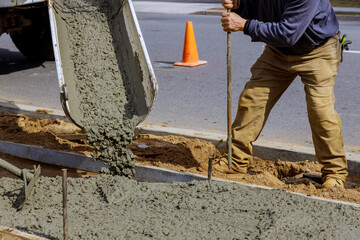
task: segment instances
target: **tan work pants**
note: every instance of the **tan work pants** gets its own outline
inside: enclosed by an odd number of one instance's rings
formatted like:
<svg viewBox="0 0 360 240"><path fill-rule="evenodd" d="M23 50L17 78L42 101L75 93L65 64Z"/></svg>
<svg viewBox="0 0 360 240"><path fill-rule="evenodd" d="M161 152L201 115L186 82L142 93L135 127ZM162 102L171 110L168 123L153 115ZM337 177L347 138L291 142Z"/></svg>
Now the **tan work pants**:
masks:
<svg viewBox="0 0 360 240"><path fill-rule="evenodd" d="M340 119L334 108L335 97L334 96L334 81L340 62L340 46L337 34L334 37L328 40L326 44L315 49L311 52L307 54L298 56L284 54L274 47L266 46L264 52L251 68L252 77L246 84L244 89L239 99L237 115L233 123L233 137L232 152L234 167L243 167L248 166L249 162L252 158L252 144L258 137L265 123L272 108L292 82L296 76L300 76L305 88L308 115L317 159L323 166L323 180L327 177L333 177L345 181L347 174L347 163L343 147L343 142Z"/></svg>

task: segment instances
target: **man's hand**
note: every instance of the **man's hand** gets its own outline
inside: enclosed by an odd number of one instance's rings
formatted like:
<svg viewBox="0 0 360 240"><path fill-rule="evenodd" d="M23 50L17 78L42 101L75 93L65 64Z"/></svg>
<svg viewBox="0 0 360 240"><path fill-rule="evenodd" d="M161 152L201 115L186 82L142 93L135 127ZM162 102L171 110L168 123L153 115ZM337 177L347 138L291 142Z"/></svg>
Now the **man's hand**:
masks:
<svg viewBox="0 0 360 240"><path fill-rule="evenodd" d="M240 4L240 0L221 0L222 4L225 9L235 9L239 8Z"/></svg>
<svg viewBox="0 0 360 240"><path fill-rule="evenodd" d="M221 17L222 26L224 31L227 32L243 31L246 21L246 19L244 19L237 14L232 12L226 12L221 14L222 18ZM222 0L225 1L229 1L227 0Z"/></svg>

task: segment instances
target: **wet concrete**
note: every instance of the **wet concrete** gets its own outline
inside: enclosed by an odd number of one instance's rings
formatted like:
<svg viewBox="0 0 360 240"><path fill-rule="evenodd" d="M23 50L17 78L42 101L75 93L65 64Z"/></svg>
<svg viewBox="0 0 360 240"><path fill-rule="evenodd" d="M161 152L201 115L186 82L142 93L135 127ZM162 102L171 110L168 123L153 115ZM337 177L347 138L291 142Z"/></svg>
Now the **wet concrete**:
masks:
<svg viewBox="0 0 360 240"><path fill-rule="evenodd" d="M288 193L282 190L269 190L249 188L235 183L214 182L210 184L206 181L199 182L164 184L160 183L141 183L118 176L100 175L85 179L68 179L68 199L69 231L70 239L357 239L360 233L360 208L356 207L306 198ZM21 212L17 212L13 206L18 190L21 186L21 181L6 178L0 179L0 225L5 225L53 239L62 239L62 224L61 181L60 177L54 178L41 177L30 200Z"/></svg>
<svg viewBox="0 0 360 240"><path fill-rule="evenodd" d="M69 90L69 103L72 116L86 132L88 143L97 149L92 158L102 161L111 167L103 171L132 177L134 173L134 157L131 151L125 148L131 143L134 133L134 128L147 113L147 109L137 109L138 105L144 105L145 98L143 92L142 97L136 98L138 89L134 83L142 79L138 73L135 77L131 74L140 68L130 59L125 59L127 54L132 55L132 51L128 41L124 41L120 28L126 26L120 23L118 17L123 1L71 0L56 0L54 6L57 19L58 30L61 34L60 41L61 52L64 62L64 77Z"/></svg>
<svg viewBox="0 0 360 240"><path fill-rule="evenodd" d="M233 183L215 182L200 182L165 184L153 183L141 183L121 177L101 175L85 179L68 179L68 207L70 239L356 239L360 234L360 208L295 196L282 190L253 189ZM74 67L77 75L75 95L80 99L80 111L89 142L96 146L100 155L95 154L95 158L102 160L111 165L112 171L132 176L132 153L123 147L131 143L134 125L130 117L123 118L133 111L131 101L127 96L128 91L124 82L127 77L121 73L117 64L113 64L117 59L109 32L107 11L111 8L109 2L97 1L66 0L65 4L68 9L62 17L70 24L68 29L73 46L71 58L75 63ZM22 211L17 213L15 201L22 185L21 181L5 178L0 179L0 224L26 231L53 239L62 239L61 179L41 177L37 183L32 196ZM122 105L118 109L111 104L105 104L112 101L120 101ZM101 47L95 47L94 42L102 42ZM88 45L78 44L88 40ZM82 31L85 27L92 31Z"/></svg>

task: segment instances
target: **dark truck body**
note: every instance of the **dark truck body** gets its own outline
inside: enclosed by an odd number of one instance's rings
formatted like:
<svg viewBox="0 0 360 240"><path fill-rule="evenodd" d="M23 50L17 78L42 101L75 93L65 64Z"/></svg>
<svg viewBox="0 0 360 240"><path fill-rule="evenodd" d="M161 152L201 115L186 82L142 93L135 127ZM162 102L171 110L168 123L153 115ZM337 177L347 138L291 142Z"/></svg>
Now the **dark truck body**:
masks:
<svg viewBox="0 0 360 240"><path fill-rule="evenodd" d="M47 2L43 0L0 0L0 35L4 33L8 33L12 39L14 43L21 53L30 59L42 61L47 60L53 60L54 58L52 43Z"/></svg>

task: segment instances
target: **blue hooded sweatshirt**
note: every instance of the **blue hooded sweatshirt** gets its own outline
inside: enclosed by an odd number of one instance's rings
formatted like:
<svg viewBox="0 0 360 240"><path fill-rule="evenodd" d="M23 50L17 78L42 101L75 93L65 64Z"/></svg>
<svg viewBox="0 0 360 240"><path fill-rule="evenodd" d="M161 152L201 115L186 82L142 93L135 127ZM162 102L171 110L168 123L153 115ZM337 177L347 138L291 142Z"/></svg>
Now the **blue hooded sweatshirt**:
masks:
<svg viewBox="0 0 360 240"><path fill-rule="evenodd" d="M244 33L250 36L253 42L261 41L276 47L286 54L304 54L325 43L330 38L335 35L339 28L339 25L335 14L328 0L241 0L240 7L233 11L238 14L243 18L248 20L245 25Z"/></svg>

